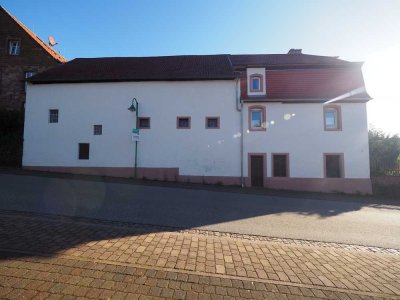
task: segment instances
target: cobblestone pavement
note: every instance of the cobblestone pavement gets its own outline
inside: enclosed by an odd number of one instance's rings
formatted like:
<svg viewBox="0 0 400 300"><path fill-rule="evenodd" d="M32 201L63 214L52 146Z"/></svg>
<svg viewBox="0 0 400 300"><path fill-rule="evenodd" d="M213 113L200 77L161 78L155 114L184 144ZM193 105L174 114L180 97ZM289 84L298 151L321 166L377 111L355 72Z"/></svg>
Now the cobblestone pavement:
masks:
<svg viewBox="0 0 400 300"><path fill-rule="evenodd" d="M131 299L144 298L203 299L232 299L237 298L260 299L297 299L301 298L344 299L400 299L400 251L393 249L384 249L335 244L278 239L194 230L180 230L172 228L64 217L0 211L0 299L93 298Z"/></svg>

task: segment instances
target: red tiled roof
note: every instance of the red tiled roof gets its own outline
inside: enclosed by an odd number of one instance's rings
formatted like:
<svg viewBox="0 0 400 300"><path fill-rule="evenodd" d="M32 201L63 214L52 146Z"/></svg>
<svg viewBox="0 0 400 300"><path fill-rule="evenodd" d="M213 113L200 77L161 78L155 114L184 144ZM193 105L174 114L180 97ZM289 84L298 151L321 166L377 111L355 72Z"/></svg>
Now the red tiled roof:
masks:
<svg viewBox="0 0 400 300"><path fill-rule="evenodd" d="M329 69L313 69L291 70L282 70L266 71L266 87L268 98L275 99L281 98L286 99L322 98L329 98L336 97L355 89L364 86L364 82L361 69L349 68L333 68Z"/></svg>
<svg viewBox="0 0 400 300"><path fill-rule="evenodd" d="M30 82L34 83L77 82L127 81L157 81L180 80L212 80L235 79L234 74L227 55L188 55L184 56L141 57L86 58L78 58L71 61L64 65L53 68L30 78Z"/></svg>
<svg viewBox="0 0 400 300"><path fill-rule="evenodd" d="M53 58L61 63L63 63L67 62L67 60L54 50L38 37L30 30L23 24L5 9L4 7L0 6L1 11L2 10L20 26L25 32L43 48L47 53L53 57Z"/></svg>
<svg viewBox="0 0 400 300"><path fill-rule="evenodd" d="M233 80L235 76L235 70L244 66L257 66L262 65L266 67L266 84L267 96L260 100L295 99L299 100L304 99L328 99L364 86L364 82L361 70L361 64L344 61L333 57L325 57L300 54L289 54L277 55L196 55L149 57L82 58L75 59L65 64L33 76L29 81L33 83L111 82L124 81L213 80ZM246 71L241 71L241 80L242 99L251 99L247 95ZM370 99L369 95L365 93L358 98ZM304 68L296 66L308 65ZM280 68L270 67L280 65Z"/></svg>
<svg viewBox="0 0 400 300"><path fill-rule="evenodd" d="M275 101L280 100L291 101L308 100L312 101L314 100L318 101L331 99L349 92L353 90L364 86L364 82L361 69L359 68L330 68L324 69L318 68L316 69L304 69L276 70L266 71L266 95L261 97L251 97L247 96L247 78L246 74L242 74L241 81L241 85L242 99L250 101L266 101L271 100ZM350 97L354 100L361 99L367 100L371 99L367 92Z"/></svg>
<svg viewBox="0 0 400 300"><path fill-rule="evenodd" d="M344 66L359 65L360 63L349 62L344 60L338 59L337 57L323 56L303 54L248 54L244 55L230 55L231 60L233 65L237 67L242 66L269 66L270 68L274 66L285 66L283 67L292 66L328 66L326 65L335 66Z"/></svg>

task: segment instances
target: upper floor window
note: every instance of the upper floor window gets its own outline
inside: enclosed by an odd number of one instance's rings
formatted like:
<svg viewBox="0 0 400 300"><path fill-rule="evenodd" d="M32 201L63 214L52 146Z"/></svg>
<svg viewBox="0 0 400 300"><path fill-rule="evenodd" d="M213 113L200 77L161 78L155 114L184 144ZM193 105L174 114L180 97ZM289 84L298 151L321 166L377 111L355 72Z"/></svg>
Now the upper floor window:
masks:
<svg viewBox="0 0 400 300"><path fill-rule="evenodd" d="M265 130L266 119L265 115L266 115L265 111L265 107L261 106L252 106L254 107L249 107L249 129L252 130Z"/></svg>
<svg viewBox="0 0 400 300"><path fill-rule="evenodd" d="M150 117L139 117L138 122L138 128L143 129L150 129Z"/></svg>
<svg viewBox="0 0 400 300"><path fill-rule="evenodd" d="M250 76L250 91L253 92L262 92L263 90L263 76L258 74L254 74Z"/></svg>
<svg viewBox="0 0 400 300"><path fill-rule="evenodd" d="M189 117L177 117L177 128L180 129L190 129L191 125L191 118Z"/></svg>
<svg viewBox="0 0 400 300"><path fill-rule="evenodd" d="M59 110L57 109L50 109L49 112L49 123L58 123Z"/></svg>
<svg viewBox="0 0 400 300"><path fill-rule="evenodd" d="M218 117L206 117L206 128L209 129L216 129L220 128L220 118Z"/></svg>
<svg viewBox="0 0 400 300"><path fill-rule="evenodd" d="M324 129L328 131L342 130L341 129L341 113L340 106L325 106L324 109Z"/></svg>
<svg viewBox="0 0 400 300"><path fill-rule="evenodd" d="M9 55L19 55L21 50L20 41L18 40L10 40L9 43L8 47L8 51Z"/></svg>

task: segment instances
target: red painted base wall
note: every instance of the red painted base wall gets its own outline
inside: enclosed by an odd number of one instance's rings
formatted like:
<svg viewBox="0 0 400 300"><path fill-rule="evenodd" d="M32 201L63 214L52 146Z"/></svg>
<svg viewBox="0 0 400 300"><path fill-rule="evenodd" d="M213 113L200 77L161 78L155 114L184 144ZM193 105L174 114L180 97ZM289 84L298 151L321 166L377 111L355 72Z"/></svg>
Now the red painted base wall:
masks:
<svg viewBox="0 0 400 300"><path fill-rule="evenodd" d="M340 192L354 194L358 193L363 194L372 194L372 187L370 179L334 178L266 178L264 182L264 188L288 190L323 192ZM237 185L241 185L241 177L226 176L201 176L179 175L179 168L137 168L137 178L153 180L182 182L206 184ZM134 168L114 167L54 167L30 166L23 168L32 170L67 173L119 177L134 178ZM250 180L247 176L244 180L245 186L250 186Z"/></svg>

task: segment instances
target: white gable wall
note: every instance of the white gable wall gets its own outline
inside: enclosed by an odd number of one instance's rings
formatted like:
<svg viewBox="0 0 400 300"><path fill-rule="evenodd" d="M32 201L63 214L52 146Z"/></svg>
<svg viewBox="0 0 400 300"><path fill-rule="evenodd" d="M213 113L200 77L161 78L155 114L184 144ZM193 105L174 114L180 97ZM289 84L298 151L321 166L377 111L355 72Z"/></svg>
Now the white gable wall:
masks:
<svg viewBox="0 0 400 300"><path fill-rule="evenodd" d="M178 167L181 175L222 176L240 176L240 140L233 137L239 130L239 119L235 107L235 85L233 81L192 81L188 82L157 82L111 83L61 84L30 85L26 105L25 136L23 166L111 167L134 167L134 146L130 133L135 121L135 114L127 110L131 103L131 99L135 97L139 102L139 116L151 116L151 129L141 129L141 140L138 147L138 167L174 168ZM90 160L78 160L78 145L81 141L90 143ZM191 129L176 129L176 116L191 116ZM220 129L205 129L205 116L220 116ZM52 124L48 123L49 109L59 109L59 123ZM103 135L97 136L93 135L94 124L103 124Z"/></svg>

